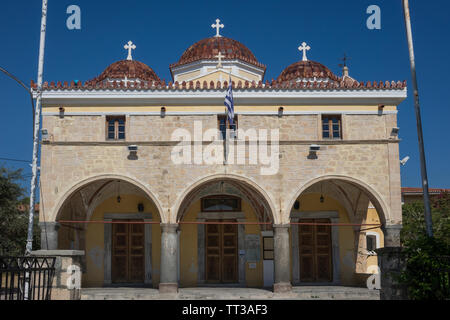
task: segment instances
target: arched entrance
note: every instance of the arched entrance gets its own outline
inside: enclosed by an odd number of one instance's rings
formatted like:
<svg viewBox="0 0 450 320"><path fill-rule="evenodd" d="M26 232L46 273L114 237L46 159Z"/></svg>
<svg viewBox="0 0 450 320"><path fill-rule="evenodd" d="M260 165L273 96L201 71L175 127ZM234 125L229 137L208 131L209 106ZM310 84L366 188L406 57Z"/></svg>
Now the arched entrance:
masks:
<svg viewBox="0 0 450 320"><path fill-rule="evenodd" d="M378 194L363 183L351 178L334 176L332 177L322 177L305 184L292 200L290 208L292 261L292 277L294 285L316 283L324 283L354 285L359 285L370 268L377 265L376 252L367 248L368 236L376 236L378 246L383 246L384 238L382 227L386 220L386 207Z"/></svg>
<svg viewBox="0 0 450 320"><path fill-rule="evenodd" d="M115 285L145 285L150 286L156 282L152 275L155 268L159 270L160 250L160 216L159 206L147 189L140 184L128 178L112 176L93 178L72 188L61 202L56 217L59 228L58 233L57 249L64 250L85 250L85 266L82 279L82 287L93 287Z"/></svg>
<svg viewBox="0 0 450 320"><path fill-rule="evenodd" d="M273 232L273 221L272 206L267 198L254 186L242 179L235 179L231 177L213 177L191 187L186 193L178 208L177 215L177 221L179 225L179 281L181 286L216 285L233 285L259 287L272 286L273 282Z"/></svg>

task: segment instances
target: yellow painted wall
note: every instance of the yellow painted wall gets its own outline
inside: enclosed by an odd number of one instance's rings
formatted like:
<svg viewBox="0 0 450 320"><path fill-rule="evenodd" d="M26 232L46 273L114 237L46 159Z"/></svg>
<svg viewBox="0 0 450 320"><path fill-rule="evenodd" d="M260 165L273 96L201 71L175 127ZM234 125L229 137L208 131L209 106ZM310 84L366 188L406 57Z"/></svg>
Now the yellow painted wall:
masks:
<svg viewBox="0 0 450 320"><path fill-rule="evenodd" d="M197 286L198 258L197 225L193 224L180 224L181 231L180 240L180 287L188 287ZM260 254L261 260L256 263L256 269L249 269L249 264L246 262L246 285L249 287L263 287L263 264L262 259L263 255L262 248L262 237L260 237L261 248ZM184 218L183 221L187 222L190 221L192 222L197 220L198 213L201 212L201 204L199 200L192 204ZM242 199L242 210L245 214L246 222L257 222L257 218L251 205ZM257 234L261 236L261 229L259 225L245 225L245 234Z"/></svg>
<svg viewBox="0 0 450 320"><path fill-rule="evenodd" d="M83 275L82 283L83 287L103 287L104 271L103 273L104 225L91 223L86 229L86 271ZM180 240L180 287L187 287L197 286L198 261L197 252L198 245L197 240L197 224L180 224L181 235ZM143 202L145 209L144 213L152 213L153 221L160 221L156 208L150 200L136 195L121 195L121 203L117 203L115 197L108 199L96 208L91 220L96 221L103 221L104 213L128 213L133 214L137 213L137 204ZM339 231L340 253L341 281L343 285L355 285L354 236L353 227L340 227ZM346 210L335 199L325 196L324 204L319 202L320 194L306 194L299 198L301 206L299 211L339 211L339 223L350 223ZM161 233L159 224L154 224L152 228L152 267L153 287L157 288L159 282L160 262L161 253L160 248ZM261 260L256 263L256 269L249 269L249 263L246 264L246 286L251 287L263 287L262 236L260 240L261 246ZM246 222L256 222L257 218L251 205L247 201L242 201L242 210L245 214ZM196 221L197 215L200 211L200 201L196 201L189 209L183 221ZM369 207L366 223L379 223L380 219L375 209ZM261 227L257 225L245 225L245 234L256 234L261 235ZM367 267L371 265L377 265L377 256L368 256ZM381 228L371 230L379 233L381 246L384 246L384 239Z"/></svg>
<svg viewBox="0 0 450 320"><path fill-rule="evenodd" d="M283 105L267 105L255 106L235 105L235 112L263 111L268 112L278 112L278 107L283 106L284 108L284 112L300 111L321 111L325 112L356 111L370 111L374 112L378 111L378 105L372 105L349 106L335 105L319 105L315 106L301 105L295 106L291 105L287 106ZM64 106L66 113L77 112L75 113L90 112L100 112L105 113L121 111L125 113L138 112L160 112L163 105L157 106L115 106L93 106ZM181 106L168 106L164 105L166 108L166 113L171 112L224 112L224 106ZM46 105L43 110L44 116L46 112L59 113L59 106L54 106ZM396 111L396 106L385 106L384 111Z"/></svg>
<svg viewBox="0 0 450 320"><path fill-rule="evenodd" d="M177 77L177 81L180 83L184 81L188 82L191 81L197 82L198 80L203 85L203 81L207 81L208 85L212 80L216 85L216 82L222 79L221 81L229 81L230 74L227 72L213 68L209 68L207 72L209 73L204 76L200 77L200 73L198 70L180 75ZM243 83L246 81L252 81L259 82L261 77L242 71L242 70L238 72L240 72L243 77L239 77L238 75L233 74L231 77L233 82L234 80L237 86L238 81L242 81ZM224 69L227 71L229 69Z"/></svg>
<svg viewBox="0 0 450 320"><path fill-rule="evenodd" d="M376 224L380 223L380 219L378 214L375 208L373 208L369 207L367 214L367 218L366 223L369 224ZM378 260L376 255L374 256L369 256L366 263L366 272L370 273L374 273L373 272L372 270L376 270L376 268L371 268L371 266L378 266ZM370 229L371 232L377 232L380 238L380 247L384 247L384 235L381 229L381 228Z"/></svg>
<svg viewBox="0 0 450 320"><path fill-rule="evenodd" d="M104 224L98 224L90 223L87 228L86 233L86 273L83 273L82 284L83 287L99 287L103 286L104 274L103 254L104 250ZM144 204L144 213L151 213L153 221L159 222L160 218L157 209L151 201L143 197L134 195L121 195L121 202L118 203L115 196L105 201L95 209L91 221L103 221L104 213L138 214L137 206L140 202ZM161 232L159 223L152 225L152 271L153 287L157 287L159 281Z"/></svg>
<svg viewBox="0 0 450 320"><path fill-rule="evenodd" d="M188 81L190 79L200 76L201 73L200 70L195 70L193 71L178 75L177 80L180 83L184 81Z"/></svg>

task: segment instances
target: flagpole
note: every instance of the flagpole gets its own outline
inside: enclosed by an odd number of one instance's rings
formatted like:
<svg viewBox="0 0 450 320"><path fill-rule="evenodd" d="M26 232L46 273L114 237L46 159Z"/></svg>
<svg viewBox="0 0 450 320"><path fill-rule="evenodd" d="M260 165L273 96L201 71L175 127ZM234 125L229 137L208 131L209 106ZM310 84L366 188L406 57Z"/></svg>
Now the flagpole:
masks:
<svg viewBox="0 0 450 320"><path fill-rule="evenodd" d="M425 152L421 117L418 86L416 71L415 58L410 15L409 4L409 0L403 0L403 4L404 14L407 36L412 76L412 81L414 92L415 112L416 116L418 137L421 168L421 172L422 182L425 213L426 232L429 237L433 237L432 219L431 212L428 180L427 173Z"/></svg>
<svg viewBox="0 0 450 320"><path fill-rule="evenodd" d="M28 225L28 231L26 247L26 255L30 255L32 251L33 239L33 232L35 208L35 203L37 180L37 174L38 170L37 163L38 159L39 137L40 121L41 111L42 91L45 45L46 30L47 12L47 6L48 0L42 0L42 12L41 23L40 42L38 66L37 85L37 95L35 113L33 146L32 167L32 172L30 196L29 220Z"/></svg>
<svg viewBox="0 0 450 320"><path fill-rule="evenodd" d="M225 132L224 151L224 164L226 165L228 162L228 147L227 149L229 142L229 134L231 131L230 123L228 118L229 112L228 106L227 108L226 106L225 123ZM231 71L230 69L229 76L229 78L228 89L231 85L232 87Z"/></svg>

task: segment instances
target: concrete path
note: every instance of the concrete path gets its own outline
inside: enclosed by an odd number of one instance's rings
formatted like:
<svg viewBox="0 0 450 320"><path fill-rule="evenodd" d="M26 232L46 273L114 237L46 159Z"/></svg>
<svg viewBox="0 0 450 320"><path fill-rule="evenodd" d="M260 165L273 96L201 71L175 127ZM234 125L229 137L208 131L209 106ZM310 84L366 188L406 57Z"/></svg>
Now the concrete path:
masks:
<svg viewBox="0 0 450 320"><path fill-rule="evenodd" d="M157 289L149 288L90 288L82 289L82 300L265 300L269 299L280 300L380 300L379 290L369 290L365 288L346 287L338 286L300 286L293 288L292 292L288 294L275 294L271 291L266 289L246 288L208 287L184 288L180 288L178 294L174 295L160 294Z"/></svg>

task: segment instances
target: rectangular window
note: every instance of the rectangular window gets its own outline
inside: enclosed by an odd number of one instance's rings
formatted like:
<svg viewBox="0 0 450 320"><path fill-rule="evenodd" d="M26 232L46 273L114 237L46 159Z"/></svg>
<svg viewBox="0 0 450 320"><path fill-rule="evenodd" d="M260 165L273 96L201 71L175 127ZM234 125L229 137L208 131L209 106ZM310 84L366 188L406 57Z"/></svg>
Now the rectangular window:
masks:
<svg viewBox="0 0 450 320"><path fill-rule="evenodd" d="M274 238L272 237L263 237L263 260L273 260L274 258Z"/></svg>
<svg viewBox="0 0 450 320"><path fill-rule="evenodd" d="M107 118L106 116L107 136L107 140L125 140L125 116L108 116Z"/></svg>
<svg viewBox="0 0 450 320"><path fill-rule="evenodd" d="M322 138L325 139L342 139L342 135L341 124L342 123L340 115L323 115L322 118Z"/></svg>
<svg viewBox="0 0 450 320"><path fill-rule="evenodd" d="M376 237L372 235L368 235L367 237L366 235L366 241L367 241L366 245L367 247L365 248L369 251L375 251L373 250L377 249L376 242Z"/></svg>
<svg viewBox="0 0 450 320"><path fill-rule="evenodd" d="M228 122L227 115L218 115L218 128L221 134L222 139L225 139L226 135L227 123ZM229 124L228 126L232 131L236 132L236 131L238 128L238 119L237 115L235 115L233 124L230 128Z"/></svg>
<svg viewBox="0 0 450 320"><path fill-rule="evenodd" d="M203 212L241 212L241 199L236 197L227 196L223 196L217 195L219 196L213 196L207 197L202 199L201 204L201 208Z"/></svg>

